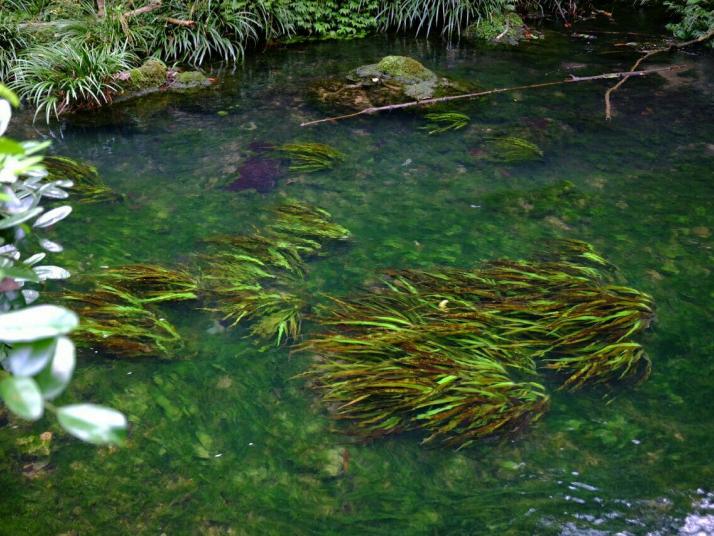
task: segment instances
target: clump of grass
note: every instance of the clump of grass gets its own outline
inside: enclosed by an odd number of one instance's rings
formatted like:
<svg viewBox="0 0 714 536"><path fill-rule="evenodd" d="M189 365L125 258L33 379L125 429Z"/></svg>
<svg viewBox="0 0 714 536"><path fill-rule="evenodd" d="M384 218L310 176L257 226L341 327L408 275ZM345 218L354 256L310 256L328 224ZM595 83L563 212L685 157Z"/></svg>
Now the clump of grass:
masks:
<svg viewBox="0 0 714 536"><path fill-rule="evenodd" d="M52 117L58 117L65 112L96 108L111 102L112 95L118 88L112 77L116 73L129 69L132 56L126 50L102 46L95 46L70 39L66 39L55 43L37 45L27 49L17 60L12 70L14 80L11 85L14 90L36 108L35 116L43 112L48 123Z"/></svg>
<svg viewBox="0 0 714 536"><path fill-rule="evenodd" d="M144 303L173 302L177 301L196 300L198 296L199 286L197 279L183 269L175 268L167 268L162 266L150 264L134 264L106 269L97 276L97 280L105 283L115 288L119 288L132 293L139 302Z"/></svg>
<svg viewBox="0 0 714 536"><path fill-rule="evenodd" d="M420 127L424 130L427 130L429 135L437 134L452 130L458 130L467 126L470 120L470 116L457 112L445 112L441 113L426 113L425 118L429 121L426 126Z"/></svg>
<svg viewBox="0 0 714 536"><path fill-rule="evenodd" d="M287 201L273 209L269 225L248 235L230 236L220 236L209 239L210 243L229 248L203 257L207 267L203 275L203 283L208 295L213 298L214 304L210 309L221 313L223 321L233 326L245 321L250 321L250 333L262 339L275 338L277 346L288 340L295 340L299 336L305 302L299 291L306 268L306 261L309 256L319 253L328 242L349 238L348 230L333 222L329 213L321 209L292 201Z"/></svg>
<svg viewBox="0 0 714 536"><path fill-rule="evenodd" d="M466 447L479 438L505 432L512 433L541 417L547 409L549 400L542 385L535 382L519 382L513 380L504 366L497 361L477 358L462 352L440 352L416 350L401 358L376 361L327 361L316 365L311 372L316 379L325 401L336 406L336 417L354 421L361 432L371 438L404 431L423 430L427 435L423 443L440 442L451 446Z"/></svg>
<svg viewBox="0 0 714 536"><path fill-rule="evenodd" d="M292 200L284 202L273 210L273 218L267 228L267 234L277 240L279 244L282 240L289 244L293 244L296 249L305 255L317 253L323 245L333 241L347 240L350 236L349 230L333 221L329 212L317 207L307 205Z"/></svg>
<svg viewBox="0 0 714 536"><path fill-rule="evenodd" d="M499 137L485 140L485 159L495 162L502 163L517 163L532 160L536 160L541 159L544 155L543 151L535 144L522 138L514 137Z"/></svg>
<svg viewBox="0 0 714 536"><path fill-rule="evenodd" d="M127 358L146 357L172 358L182 347L180 336L172 324L144 305L139 299L122 289L99 283L91 292L65 292L61 298L70 303L81 319L80 326L73 333L73 339L79 344L114 356Z"/></svg>
<svg viewBox="0 0 714 536"><path fill-rule="evenodd" d="M427 440L438 437L452 443L466 444L477 437L519 428L523 423L540 417L547 404L542 386L528 379L521 383L515 376L532 376L539 366L554 372L564 388L577 389L587 385L627 379L640 380L648 376L651 364L640 344L631 339L648 327L654 316L652 298L636 290L609 283L611 266L585 242L563 241L555 249L532 261L494 260L472 270L448 269L386 271L381 288L373 288L351 299L335 299L320 310L317 318L324 329L297 347L321 356L308 375L314 379L326 402L338 405L337 415L357 421L356 426L373 436L421 427L428 433ZM472 386L487 407L470 406L459 393L462 385ZM448 394L431 394L442 382L449 385ZM489 420L491 409L504 420ZM446 418L433 427L430 418ZM495 401L497 408L488 408L487 400ZM422 406L433 397L439 401ZM507 400L515 406L504 405Z"/></svg>
<svg viewBox="0 0 714 536"><path fill-rule="evenodd" d="M121 196L110 189L101 179L95 167L64 156L46 156L43 160L50 180L70 180L73 184L69 189L78 195L79 202L88 203L120 200Z"/></svg>
<svg viewBox="0 0 714 536"><path fill-rule="evenodd" d="M275 150L279 153L284 155L291 160L290 170L297 172L314 172L332 168L336 164L344 159L344 154L328 145L319 143L295 143L279 146Z"/></svg>

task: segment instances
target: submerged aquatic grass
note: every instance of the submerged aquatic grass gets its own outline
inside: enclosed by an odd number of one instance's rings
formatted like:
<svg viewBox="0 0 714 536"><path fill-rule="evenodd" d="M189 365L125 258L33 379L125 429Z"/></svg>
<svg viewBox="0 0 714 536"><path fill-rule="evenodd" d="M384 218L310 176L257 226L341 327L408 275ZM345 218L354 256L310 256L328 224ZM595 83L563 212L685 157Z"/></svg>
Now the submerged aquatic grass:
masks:
<svg viewBox="0 0 714 536"><path fill-rule="evenodd" d="M467 444L475 438L520 427L522 422L539 418L547 404L543 386L529 381L518 383L512 376L533 376L539 366L556 373L564 388L576 389L587 385L628 379L641 380L649 374L650 362L640 344L630 339L646 329L654 317L652 298L637 290L608 283L610 265L587 243L569 240L534 261L494 260L474 269L437 268L430 270L396 270L386 272L381 286L349 299L334 299L317 314L322 330L297 347L321 356L309 373L328 404L337 404L339 416L355 420L357 428L374 435L423 428L429 440L438 436L450 443ZM497 380L487 381L477 389L482 374L487 371L498 371ZM476 393L483 399L473 407L465 393ZM452 383L441 398L430 393ZM430 418L447 420L434 428ZM492 409L500 418L492 421L488 413ZM432 413L419 412L427 406ZM514 407L506 404L518 400Z"/></svg>
<svg viewBox="0 0 714 536"><path fill-rule="evenodd" d="M181 337L172 324L129 292L106 284L98 284L92 291L84 292L67 291L62 294L62 299L70 303L81 319L80 327L73 332L73 338L79 345L91 348L98 352L126 358L149 357L174 358L182 347Z"/></svg>
<svg viewBox="0 0 714 536"><path fill-rule="evenodd" d="M297 172L313 172L320 171L332 168L339 162L344 160L344 154L328 145L319 143L292 143L277 147L275 151L285 156L291 160L290 170Z"/></svg>
<svg viewBox="0 0 714 536"><path fill-rule="evenodd" d="M47 156L42 160L48 172L50 180L70 180L74 184L68 189L77 194L77 199L83 203L90 203L121 200L121 196L112 190L101 180L96 167L62 156Z"/></svg>
<svg viewBox="0 0 714 536"><path fill-rule="evenodd" d="M484 142L484 146L485 154L480 158L497 163L518 163L531 160L536 160L541 159L544 155L542 149L535 144L525 139L517 137L510 136L506 137L487 138Z"/></svg>
<svg viewBox="0 0 714 536"><path fill-rule="evenodd" d="M419 128L427 130L429 135L438 134L452 130L458 130L467 126L470 121L470 117L466 114L455 112L443 112L439 113L436 112L424 114L429 124Z"/></svg>
<svg viewBox="0 0 714 536"><path fill-rule="evenodd" d="M275 338L277 346L288 340L295 340L299 336L305 300L301 296L302 277L306 274L306 258L321 252L328 242L348 239L350 231L332 221L329 213L319 208L289 200L274 208L270 215L270 221L264 228L247 235L228 236L224 235L207 239L209 243L226 249L206 255L202 259L206 266L202 280L207 293L214 303L209 309L220 313L224 322L233 327L245 320L250 321L250 333L264 340Z"/></svg>
<svg viewBox="0 0 714 536"><path fill-rule="evenodd" d="M184 301L198 299L199 284L197 279L185 270L180 268L167 268L159 265L149 264L133 264L106 269L96 276L97 280L110 285L115 288L120 288L132 293L141 303Z"/></svg>

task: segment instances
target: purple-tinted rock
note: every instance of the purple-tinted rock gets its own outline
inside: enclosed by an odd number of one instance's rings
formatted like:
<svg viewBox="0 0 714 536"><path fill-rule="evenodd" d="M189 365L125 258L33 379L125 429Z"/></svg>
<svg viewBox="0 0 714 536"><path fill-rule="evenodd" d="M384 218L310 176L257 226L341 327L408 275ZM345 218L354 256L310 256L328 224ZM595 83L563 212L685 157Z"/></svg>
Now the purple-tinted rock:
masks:
<svg viewBox="0 0 714 536"><path fill-rule="evenodd" d="M245 161L238 169L239 174L239 178L228 185L227 189L231 191L237 191L249 189L254 189L261 193L266 193L272 190L277 185L277 180L281 174L281 165L278 160L259 156L253 156Z"/></svg>

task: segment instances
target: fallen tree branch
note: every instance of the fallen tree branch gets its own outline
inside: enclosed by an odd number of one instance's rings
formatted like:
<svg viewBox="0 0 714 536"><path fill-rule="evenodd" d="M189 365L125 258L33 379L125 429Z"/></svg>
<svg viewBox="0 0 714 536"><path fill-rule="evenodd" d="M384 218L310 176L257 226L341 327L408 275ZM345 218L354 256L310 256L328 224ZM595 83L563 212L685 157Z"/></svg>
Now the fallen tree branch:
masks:
<svg viewBox="0 0 714 536"><path fill-rule="evenodd" d="M665 52L669 52L689 46L707 41L714 37L714 28L707 33L695 39L680 43L673 43L666 47L651 50L643 55L630 67L630 72L634 73L644 61L654 55ZM626 75L606 91L604 99L605 101L605 116L607 120L612 120L612 114L611 95L621 87L632 75Z"/></svg>
<svg viewBox="0 0 714 536"><path fill-rule="evenodd" d="M136 16L153 11L160 8L162 5L162 0L152 0L146 5L136 9L127 12L122 14L122 18L126 20L132 17Z"/></svg>
<svg viewBox="0 0 714 536"><path fill-rule="evenodd" d="M687 67L680 65L637 71L616 72L580 77L572 75L568 78L561 80L511 87L494 89L472 93L426 99L391 105L376 107L370 107L353 113L300 123L300 127L347 119L362 115L368 115L384 111L389 111L458 100L469 99L502 93L527 89L533 89L561 85L607 79L613 79L636 76L644 76L658 72L682 69Z"/></svg>
<svg viewBox="0 0 714 536"><path fill-rule="evenodd" d="M192 27L196 24L195 21L191 20L184 20L171 17L166 17L165 19L168 23L176 25L188 27Z"/></svg>

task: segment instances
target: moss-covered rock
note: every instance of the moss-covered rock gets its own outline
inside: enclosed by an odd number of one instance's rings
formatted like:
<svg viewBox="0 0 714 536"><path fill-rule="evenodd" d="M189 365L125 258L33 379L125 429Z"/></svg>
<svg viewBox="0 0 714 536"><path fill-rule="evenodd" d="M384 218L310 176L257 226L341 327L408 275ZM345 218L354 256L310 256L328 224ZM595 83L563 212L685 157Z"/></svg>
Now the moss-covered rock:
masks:
<svg viewBox="0 0 714 536"><path fill-rule="evenodd" d="M494 15L489 19L483 19L469 26L466 30L464 35L469 39L480 41L485 41L492 44L504 44L515 45L530 36L526 31L526 27L520 16L513 12Z"/></svg>
<svg viewBox="0 0 714 536"><path fill-rule="evenodd" d="M170 89L187 89L199 87L203 87L211 85L209 78L199 71L183 71L175 74L170 84Z"/></svg>
<svg viewBox="0 0 714 536"><path fill-rule="evenodd" d="M16 439L16 445L18 449L25 457L32 458L36 458L49 457L51 450L51 443L54 435L50 432L45 432L38 435L32 435L24 437L20 437Z"/></svg>
<svg viewBox="0 0 714 536"><path fill-rule="evenodd" d="M165 64L158 59L150 58L143 63L140 67L132 69L125 73L120 77L122 89L126 92L132 92L156 90L167 82L167 76L168 70Z"/></svg>
<svg viewBox="0 0 714 536"><path fill-rule="evenodd" d="M119 73L114 77L120 88L119 94L114 97L114 102L120 102L160 91L180 91L208 86L212 85L212 80L199 71L186 71L180 72L170 69L158 59L150 58L139 67Z"/></svg>
<svg viewBox="0 0 714 536"><path fill-rule="evenodd" d="M414 100L422 100L455 93L471 89L464 84L460 84L439 76L413 58L402 56L386 56L377 63L361 66L348 73L345 79L331 79L319 81L312 88L312 94L319 102L351 109L363 109L373 106L381 106Z"/></svg>

